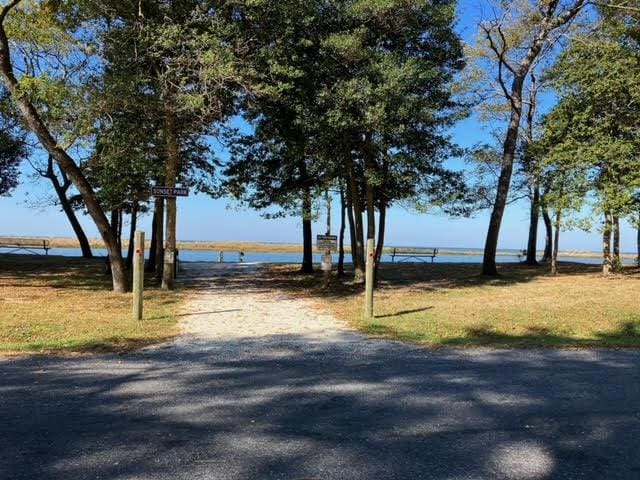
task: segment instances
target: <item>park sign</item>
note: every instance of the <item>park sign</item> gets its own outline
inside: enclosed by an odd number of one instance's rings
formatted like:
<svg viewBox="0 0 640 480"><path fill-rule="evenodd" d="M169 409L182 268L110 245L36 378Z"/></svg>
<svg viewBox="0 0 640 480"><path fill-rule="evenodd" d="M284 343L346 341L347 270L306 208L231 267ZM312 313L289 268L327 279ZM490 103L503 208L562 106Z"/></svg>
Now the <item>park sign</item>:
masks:
<svg viewBox="0 0 640 480"><path fill-rule="evenodd" d="M151 189L152 195L156 197L166 197L170 198L179 197L187 197L189 194L189 189L182 187L174 187L156 186Z"/></svg>
<svg viewBox="0 0 640 480"><path fill-rule="evenodd" d="M316 247L318 250L331 251L337 251L337 245L338 237L334 235L317 235Z"/></svg>

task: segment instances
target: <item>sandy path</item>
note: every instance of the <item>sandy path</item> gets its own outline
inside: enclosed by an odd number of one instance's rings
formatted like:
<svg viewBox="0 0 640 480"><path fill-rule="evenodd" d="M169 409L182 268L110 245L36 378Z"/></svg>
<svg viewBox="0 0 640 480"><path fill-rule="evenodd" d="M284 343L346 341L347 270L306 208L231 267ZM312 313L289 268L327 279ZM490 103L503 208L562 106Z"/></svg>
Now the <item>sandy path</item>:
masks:
<svg viewBox="0 0 640 480"><path fill-rule="evenodd" d="M276 289L258 276L260 265L244 264L185 263L182 281L189 291L187 302L180 313L182 334L175 343L179 346L208 346L212 348L223 345L228 348L242 343L270 347L312 347L316 345L330 343L342 344L363 341L363 336L349 330L342 322L313 308L308 300L292 297Z"/></svg>

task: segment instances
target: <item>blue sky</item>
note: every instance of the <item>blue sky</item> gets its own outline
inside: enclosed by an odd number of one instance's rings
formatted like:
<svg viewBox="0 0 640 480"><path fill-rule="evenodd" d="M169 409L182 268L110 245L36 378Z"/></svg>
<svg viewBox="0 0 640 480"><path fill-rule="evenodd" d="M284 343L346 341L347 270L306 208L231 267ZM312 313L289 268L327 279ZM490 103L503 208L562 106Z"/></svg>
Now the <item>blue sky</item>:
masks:
<svg viewBox="0 0 640 480"><path fill-rule="evenodd" d="M296 218L265 220L256 212L234 208L227 199L213 200L200 194L179 200L178 238L182 240L225 240L283 242L301 242L300 220ZM483 247L488 221L488 212L483 212L470 219L454 219L434 214L416 214L396 206L388 214L387 245L396 245L474 248ZM0 235L74 236L64 215L59 209L52 207L37 209L29 205L34 200L51 194L50 187L43 181L35 181L30 178L30 167L26 164L23 169L22 183L11 197L0 198ZM500 239L500 248L523 249L526 245L528 222L527 204L510 205L506 213ZM487 139L487 132L472 118L458 124L452 132L453 139L462 146L470 146ZM464 0L460 4L458 30L463 38L468 39L474 37L474 26L484 2ZM561 250L599 250L601 245L598 233L564 232L561 239ZM635 232L628 225L624 225L622 235L623 251L633 251L635 247ZM97 231L88 217L82 217L82 221L89 236L98 237ZM150 217L142 219L141 228L150 232ZM320 224L314 226L314 233L323 233L324 225L321 218ZM335 211L332 218L339 219L339 213ZM542 228L539 242L542 247Z"/></svg>

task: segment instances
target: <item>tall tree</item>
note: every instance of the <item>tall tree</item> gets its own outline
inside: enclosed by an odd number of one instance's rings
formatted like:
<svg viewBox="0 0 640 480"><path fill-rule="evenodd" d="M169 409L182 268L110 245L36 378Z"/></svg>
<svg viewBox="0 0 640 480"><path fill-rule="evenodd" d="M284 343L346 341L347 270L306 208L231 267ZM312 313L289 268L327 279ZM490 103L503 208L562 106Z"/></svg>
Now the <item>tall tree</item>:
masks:
<svg viewBox="0 0 640 480"><path fill-rule="evenodd" d="M554 110L554 117L564 119L564 134L551 150L580 160L583 169L588 170L594 211L603 217L603 273L608 274L615 265L615 251L619 251L619 218L636 215L636 194L640 186L640 88L640 49L628 38L625 26L606 18L599 23L593 31L580 37L560 58L552 73L553 82L560 99ZM610 253L613 245L614 259Z"/></svg>
<svg viewBox="0 0 640 480"><path fill-rule="evenodd" d="M53 158L73 183L83 199L88 211L101 235L110 256L114 291L125 293L128 289L128 281L122 256L118 243L94 190L81 169L67 151L60 146L60 141L47 123L47 117L57 106L47 95L59 88L67 88L71 82L76 84L81 76L80 71L67 65L78 53L85 54L84 50L78 51L78 44L68 30L82 31L85 36L90 29L88 25L77 22L75 5L64 2L48 2L38 3L12 0L0 9L0 78L24 120L27 127L37 138L41 145ZM25 62L17 72L13 64L21 62L27 52L38 57L40 61L31 63ZM13 55L12 43L19 51L20 55Z"/></svg>
<svg viewBox="0 0 640 480"><path fill-rule="evenodd" d="M528 76L537 61L555 45L564 28L572 22L588 3L587 0L523 0L519 1L500 2L493 11L495 18L481 22L479 28L485 51L485 65L488 69L493 63L499 89L509 107L509 119L504 134L502 162L496 195L491 215L485 245L482 272L486 275L497 275L496 256L500 230L509 192L525 100L523 93Z"/></svg>

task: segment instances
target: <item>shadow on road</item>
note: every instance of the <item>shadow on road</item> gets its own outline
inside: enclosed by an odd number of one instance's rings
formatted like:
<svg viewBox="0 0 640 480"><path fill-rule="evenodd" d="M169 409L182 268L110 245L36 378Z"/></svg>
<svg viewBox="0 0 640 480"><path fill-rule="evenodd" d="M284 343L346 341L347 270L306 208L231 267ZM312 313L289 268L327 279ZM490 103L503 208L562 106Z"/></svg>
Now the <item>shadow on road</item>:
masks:
<svg viewBox="0 0 640 480"><path fill-rule="evenodd" d="M233 343L209 343L198 348L164 347L121 357L15 359L0 362L0 479L166 478L257 479L478 479L639 478L640 458L637 447L640 436L640 353L621 351L555 351L545 350L491 351L424 350L391 342L351 341L310 344L304 338L277 337L262 339L243 339Z"/></svg>

